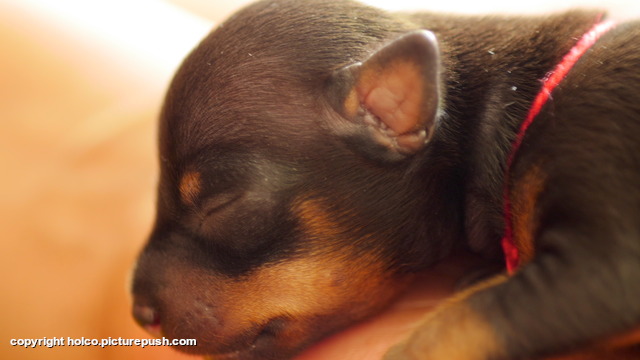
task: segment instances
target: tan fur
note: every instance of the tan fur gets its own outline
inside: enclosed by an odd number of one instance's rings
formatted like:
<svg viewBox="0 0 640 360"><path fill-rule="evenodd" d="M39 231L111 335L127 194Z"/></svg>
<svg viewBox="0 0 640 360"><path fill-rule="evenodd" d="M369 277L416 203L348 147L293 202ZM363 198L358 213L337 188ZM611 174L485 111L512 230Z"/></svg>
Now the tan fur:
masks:
<svg viewBox="0 0 640 360"><path fill-rule="evenodd" d="M201 190L201 173L194 171L190 171L185 173L181 179L179 184L179 188L181 199L185 204L190 205L194 204Z"/></svg>
<svg viewBox="0 0 640 360"><path fill-rule="evenodd" d="M424 323L413 333L406 343L395 348L385 359L405 358L410 359L440 359L463 360L485 360L488 355L497 356L503 355L502 344L500 344L494 331L483 316L467 306L464 300L476 292L498 285L505 281L508 277L500 275L472 287L454 296L428 316ZM431 346L436 343L439 346ZM400 353L403 357L397 357Z"/></svg>
<svg viewBox="0 0 640 360"><path fill-rule="evenodd" d="M535 254L534 243L534 235L537 224L537 220L535 211L538 198L544 187L545 183L545 178L538 166L532 166L517 184L512 194L513 227L515 244L519 251L521 264L524 264L532 260Z"/></svg>

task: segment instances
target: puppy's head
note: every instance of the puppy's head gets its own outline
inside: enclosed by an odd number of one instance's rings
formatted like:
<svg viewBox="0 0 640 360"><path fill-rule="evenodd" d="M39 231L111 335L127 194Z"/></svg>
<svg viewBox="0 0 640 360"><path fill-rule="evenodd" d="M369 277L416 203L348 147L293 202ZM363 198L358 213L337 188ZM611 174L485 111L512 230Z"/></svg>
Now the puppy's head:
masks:
<svg viewBox="0 0 640 360"><path fill-rule="evenodd" d="M437 118L440 100L439 50L433 34L423 31L410 32L411 26L351 2L293 1L265 1L245 9L210 34L188 58L178 72L169 91L161 117L160 136L161 171L155 228L137 263L133 288L135 317L145 328L171 338L196 338L199 346L183 350L225 359L283 359L319 338L378 311L402 290L414 270L439 258L450 242L456 200L449 179L442 175L445 161L435 161L430 149L439 143Z"/></svg>

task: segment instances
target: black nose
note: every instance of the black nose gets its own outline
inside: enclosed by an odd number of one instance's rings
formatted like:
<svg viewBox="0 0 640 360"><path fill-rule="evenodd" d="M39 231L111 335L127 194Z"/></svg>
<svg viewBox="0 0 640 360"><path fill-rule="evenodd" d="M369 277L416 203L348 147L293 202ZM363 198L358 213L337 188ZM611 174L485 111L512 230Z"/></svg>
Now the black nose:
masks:
<svg viewBox="0 0 640 360"><path fill-rule="evenodd" d="M134 317L138 324L150 333L155 336L159 336L161 329L161 323L159 313L157 310L150 306L135 304L132 312Z"/></svg>

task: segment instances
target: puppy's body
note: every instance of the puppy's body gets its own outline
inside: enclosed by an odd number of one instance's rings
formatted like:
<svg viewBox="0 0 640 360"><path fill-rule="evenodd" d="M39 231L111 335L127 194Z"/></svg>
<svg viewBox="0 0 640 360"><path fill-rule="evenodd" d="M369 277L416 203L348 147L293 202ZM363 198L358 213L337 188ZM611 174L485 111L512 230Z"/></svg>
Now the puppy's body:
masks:
<svg viewBox="0 0 640 360"><path fill-rule="evenodd" d="M265 1L245 9L212 33L186 60L169 91L162 116L160 146L162 167L156 227L138 263L134 286L136 318L144 325L175 338L198 338L200 347L193 350L227 359L282 359L290 356L318 338L378 311L399 293L415 271L429 266L456 249L467 247L490 258L501 258L500 240L505 226L503 203L506 164L517 132L545 78L599 18L597 13L575 12L543 18L453 17L428 14L392 15L346 1ZM507 186L513 206L513 235L522 263L514 276L481 285L432 315L409 341L389 355L389 359L507 359L536 358L566 352L640 328L640 53L634 42L640 30L637 24L620 24L597 41L569 72L531 126L509 172Z"/></svg>

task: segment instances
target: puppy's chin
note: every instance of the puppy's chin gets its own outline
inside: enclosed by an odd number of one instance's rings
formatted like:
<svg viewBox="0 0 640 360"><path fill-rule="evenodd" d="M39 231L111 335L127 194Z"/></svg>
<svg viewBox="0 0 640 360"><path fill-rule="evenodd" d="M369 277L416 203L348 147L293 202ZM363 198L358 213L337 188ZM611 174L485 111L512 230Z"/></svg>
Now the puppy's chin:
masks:
<svg viewBox="0 0 640 360"><path fill-rule="evenodd" d="M197 355L204 355L205 359L218 360L256 360L260 359L271 360L292 358L311 344L316 342L330 334L343 329L354 321L353 317L347 320L340 316L322 316L311 319L292 319L278 318L270 320L267 324L251 326L238 335L226 337L220 337L215 335L209 336L205 330L201 334L191 337L197 340L197 346L176 346L175 349L186 353ZM166 332L165 336L174 339L181 339L191 335L180 335Z"/></svg>

